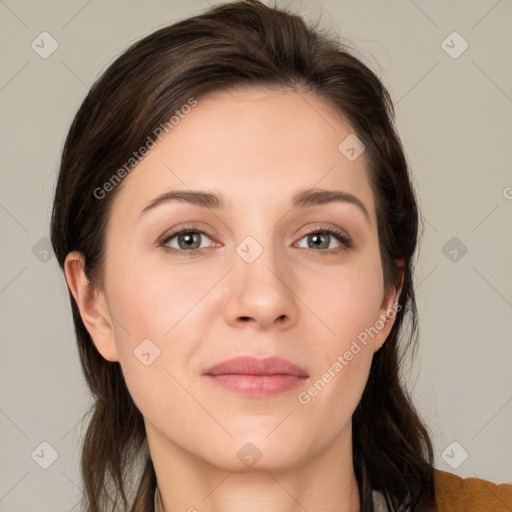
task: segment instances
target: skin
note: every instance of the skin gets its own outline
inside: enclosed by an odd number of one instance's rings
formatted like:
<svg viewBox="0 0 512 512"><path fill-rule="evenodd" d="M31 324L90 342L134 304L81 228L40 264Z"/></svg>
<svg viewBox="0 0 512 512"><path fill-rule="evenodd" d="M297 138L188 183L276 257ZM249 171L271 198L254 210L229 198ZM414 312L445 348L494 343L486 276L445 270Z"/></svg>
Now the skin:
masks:
<svg viewBox="0 0 512 512"><path fill-rule="evenodd" d="M251 89L209 94L153 149L124 180L108 222L103 287L87 287L81 253L69 253L65 265L66 277L92 339L104 358L121 364L130 393L144 417L150 450L165 510L247 512L337 511L356 512L360 505L352 461L352 415L363 393L374 353L382 346L394 322L392 317L308 404L299 403L298 394L309 389L350 347L359 334L376 323L397 302L400 289L385 290L379 248L374 196L369 183L365 154L350 162L337 147L354 129L331 114L332 110L308 93ZM201 373L212 365L238 355L279 355L306 369L309 377L301 387L266 399L242 396L213 384ZM144 207L163 192L180 189L222 193L227 201L224 209L203 208L183 202L166 202L140 216ZM290 199L297 191L312 187L346 192L358 197L368 212L368 219L357 205L342 201L291 210ZM169 253L158 242L172 228L192 225L209 233L195 236L203 249L194 256ZM160 356L147 367L133 354L138 345L148 337L160 349ZM246 262L235 250L248 235L254 238L264 251L253 263ZM240 461L236 453L250 441L258 448L262 458L251 468ZM353 241L349 249L321 228L338 228ZM187 245L176 237L166 244L185 254ZM325 234L318 249L307 232Z"/></svg>

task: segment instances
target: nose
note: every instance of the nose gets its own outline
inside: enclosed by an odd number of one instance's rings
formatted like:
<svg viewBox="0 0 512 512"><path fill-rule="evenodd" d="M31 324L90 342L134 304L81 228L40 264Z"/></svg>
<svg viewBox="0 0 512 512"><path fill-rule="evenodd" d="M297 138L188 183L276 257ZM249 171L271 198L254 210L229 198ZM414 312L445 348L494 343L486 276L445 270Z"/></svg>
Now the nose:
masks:
<svg viewBox="0 0 512 512"><path fill-rule="evenodd" d="M273 328L286 329L296 324L298 313L297 295L294 290L295 282L291 268L283 257L279 258L274 252L266 248L254 262L249 263L236 254L234 258L234 268L230 275L229 297L225 311L227 323L235 327L240 327L249 324L260 330L264 330Z"/></svg>

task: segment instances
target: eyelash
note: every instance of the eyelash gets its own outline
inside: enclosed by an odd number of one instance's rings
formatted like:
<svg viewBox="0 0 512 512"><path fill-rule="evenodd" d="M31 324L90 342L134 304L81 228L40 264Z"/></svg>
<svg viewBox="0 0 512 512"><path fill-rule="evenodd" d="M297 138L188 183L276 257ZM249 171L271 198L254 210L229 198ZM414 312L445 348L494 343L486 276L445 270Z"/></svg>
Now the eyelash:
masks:
<svg viewBox="0 0 512 512"><path fill-rule="evenodd" d="M309 248L303 248L307 254L315 256L319 254L327 255L330 254L338 254L349 249L353 246L351 239L342 232L330 227L320 227L303 234L299 240L311 234L326 233L335 238L342 246L334 249L317 250ZM205 230L191 226L185 226L164 236L157 244L167 252L181 256L189 257L200 256L205 248L193 249L189 250L183 249L176 249L166 245L169 241L178 235L188 233L195 233L204 235L210 238L212 238Z"/></svg>

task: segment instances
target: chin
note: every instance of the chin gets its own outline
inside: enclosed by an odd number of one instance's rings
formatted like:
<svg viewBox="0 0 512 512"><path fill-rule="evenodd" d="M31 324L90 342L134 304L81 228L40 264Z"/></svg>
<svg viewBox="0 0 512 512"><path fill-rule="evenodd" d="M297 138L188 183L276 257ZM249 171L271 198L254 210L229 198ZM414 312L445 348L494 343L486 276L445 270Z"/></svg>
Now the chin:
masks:
<svg viewBox="0 0 512 512"><path fill-rule="evenodd" d="M272 439L265 437L268 433L260 437L255 436L253 431L251 435L243 436L236 436L226 447L219 446L218 453L212 454L214 459L209 462L226 471L241 473L252 473L265 471L280 472L291 470L305 462L308 458L308 454L304 450L304 439L297 439L297 443L290 443L290 436L286 439L277 435Z"/></svg>

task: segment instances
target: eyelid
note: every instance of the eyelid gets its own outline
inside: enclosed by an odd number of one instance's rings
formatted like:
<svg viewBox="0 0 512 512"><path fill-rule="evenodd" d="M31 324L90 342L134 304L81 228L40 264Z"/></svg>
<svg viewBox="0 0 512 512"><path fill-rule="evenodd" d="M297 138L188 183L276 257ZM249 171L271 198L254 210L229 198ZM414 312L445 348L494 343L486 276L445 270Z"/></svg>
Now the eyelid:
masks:
<svg viewBox="0 0 512 512"><path fill-rule="evenodd" d="M338 253L342 250L347 250L353 247L353 243L352 239L346 231L331 225L322 225L320 226L316 226L301 234L299 240L311 234L324 232L329 234L330 236L334 236L339 242L341 244L341 248L319 250L317 251L310 248L305 248L307 252L321 253L328 254Z"/></svg>
<svg viewBox="0 0 512 512"><path fill-rule="evenodd" d="M160 246L169 252L176 253L180 253L185 255L188 254L190 255L201 251L205 248L193 249L189 250L181 249L177 249L170 247L166 245L171 239L183 233L191 232L195 233L199 233L208 237L213 240L213 237L204 229L191 225L180 225L180 226L167 232L158 239L156 245Z"/></svg>

